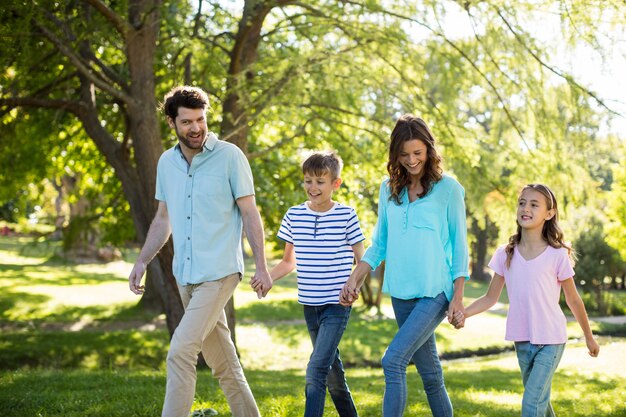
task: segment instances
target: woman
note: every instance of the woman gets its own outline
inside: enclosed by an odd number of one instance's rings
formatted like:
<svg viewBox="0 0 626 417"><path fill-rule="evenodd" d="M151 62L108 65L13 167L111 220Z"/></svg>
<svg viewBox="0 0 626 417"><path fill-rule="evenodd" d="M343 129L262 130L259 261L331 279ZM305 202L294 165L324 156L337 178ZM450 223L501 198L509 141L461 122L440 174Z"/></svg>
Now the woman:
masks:
<svg viewBox="0 0 626 417"><path fill-rule="evenodd" d="M465 281L468 277L468 258L464 196L464 189L456 180L442 173L441 159L435 147L435 139L423 120L408 113L400 118L392 132L387 167L390 177L381 184L379 196L378 219L371 245L343 288L340 297L341 303L352 304L358 297L358 292L369 270L374 269L384 260L386 261L383 291L389 293L399 329L383 356L382 361L386 384L383 403L383 417L402 416L407 402L406 368L412 359L422 379L433 417L453 416L452 406L445 387L435 342L435 329L447 314L450 322L455 312L463 313L462 301Z"/></svg>

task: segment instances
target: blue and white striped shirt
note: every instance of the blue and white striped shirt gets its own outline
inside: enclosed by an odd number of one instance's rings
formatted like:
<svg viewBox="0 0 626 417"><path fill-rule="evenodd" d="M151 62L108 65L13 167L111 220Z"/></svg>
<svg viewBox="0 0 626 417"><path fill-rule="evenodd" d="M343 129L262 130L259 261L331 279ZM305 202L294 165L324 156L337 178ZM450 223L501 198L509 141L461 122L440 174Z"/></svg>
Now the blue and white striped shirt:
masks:
<svg viewBox="0 0 626 417"><path fill-rule="evenodd" d="M352 271L354 256L352 246L364 240L357 215L353 208L337 203L329 210L325 212L318 212L311 210L306 202L288 209L283 219L277 235L280 239L293 244L296 258L296 262L298 293L298 303L307 305L337 304L342 287L348 279Z"/></svg>

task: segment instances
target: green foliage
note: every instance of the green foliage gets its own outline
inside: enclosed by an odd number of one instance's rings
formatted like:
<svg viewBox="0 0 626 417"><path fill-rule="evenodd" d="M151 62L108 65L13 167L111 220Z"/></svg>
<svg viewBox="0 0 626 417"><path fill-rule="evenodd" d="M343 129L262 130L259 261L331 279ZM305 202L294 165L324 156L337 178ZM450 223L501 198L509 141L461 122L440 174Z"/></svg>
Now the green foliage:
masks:
<svg viewBox="0 0 626 417"><path fill-rule="evenodd" d="M623 232L626 230L626 168L623 163L616 163L613 167L613 181L611 184L611 191L608 195L607 213L608 221L605 227L607 234L607 242L620 253L622 261L626 262L626 233ZM623 162L626 155L626 146L622 146L621 159Z"/></svg>
<svg viewBox="0 0 626 417"><path fill-rule="evenodd" d="M558 47L588 45L601 52L607 27L623 28L618 1L567 7L564 3L518 2L514 6L498 1L466 2L439 0L416 5L399 2L370 1L358 3L327 0L313 4L274 5L265 19L255 58L238 79L228 84L234 37L242 17L240 5L204 1L200 13L190 2L170 1L162 3L161 35L157 44L154 71L158 79L155 94L160 97L175 84L190 83L209 90L214 111L209 120L211 129L221 131L224 103L234 87L248 121L247 145L257 185L257 196L271 241L286 208L301 201L299 165L308 150L336 149L345 160L345 185L336 198L356 207L368 233L373 225L378 185L385 174L386 142L395 117L404 112L420 113L432 127L444 153L447 171L456 175L465 187L469 212L478 220L488 216L501 229L500 241L512 229L511 203L524 183L546 181L569 204L582 204L596 195L591 178L607 174L594 156L599 127L607 117L603 104L569 75L551 68L550 57ZM119 181L75 119L64 112L16 108L3 114L0 155L13 165L12 173L0 173L0 201L13 204L19 190L44 178L55 180L65 172L82 177L75 195L92 200L90 215L97 216L105 241L118 243L133 237L128 205L123 200ZM48 98L73 97L77 92L73 68L54 45L38 36L13 36L14 28L33 30L26 22L47 22L55 14L69 30L58 40L75 49L82 40L99 47L93 51L102 66L125 85L130 74L122 40L101 14L89 9L88 18L71 5L43 1L36 7L22 7L19 2L10 2L0 16L8 24L3 29L13 54L3 56L3 98L9 93L49 92ZM127 143L127 121L116 100L97 90L98 117L118 143ZM538 39L528 21L546 21L559 32L554 45ZM453 32L445 24L451 19L474 30L461 35ZM126 1L110 6L123 19L127 18ZM170 137L162 138L166 147L174 144ZM28 136L27 144L11 139ZM525 167L533 164L532 175Z"/></svg>
<svg viewBox="0 0 626 417"><path fill-rule="evenodd" d="M608 285L607 278L616 276L620 271L624 272L624 263L617 251L607 244L605 235L601 225L595 221L591 227L581 234L575 243L578 254L578 260L576 266L576 274L578 283L584 290L594 294L594 301L590 302L588 308L593 311L597 311L600 315L623 314L623 306L611 302L611 297L604 292Z"/></svg>

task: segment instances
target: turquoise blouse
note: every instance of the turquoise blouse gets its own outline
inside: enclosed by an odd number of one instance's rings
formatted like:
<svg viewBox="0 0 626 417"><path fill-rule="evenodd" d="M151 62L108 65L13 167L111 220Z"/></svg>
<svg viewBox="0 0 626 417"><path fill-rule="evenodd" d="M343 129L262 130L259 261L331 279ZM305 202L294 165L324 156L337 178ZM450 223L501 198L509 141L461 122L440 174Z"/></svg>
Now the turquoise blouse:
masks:
<svg viewBox="0 0 626 417"><path fill-rule="evenodd" d="M379 193L378 218L371 245L362 259L374 269L384 260L386 261L383 291L396 298L405 299L432 297L444 292L448 300L452 298L454 290L454 280L460 276L469 279L468 266L469 262L468 251L466 217L463 187L452 177L444 175L442 179L434 185L427 195L410 203L406 189L401 193L401 205L390 199L388 180L382 182Z"/></svg>

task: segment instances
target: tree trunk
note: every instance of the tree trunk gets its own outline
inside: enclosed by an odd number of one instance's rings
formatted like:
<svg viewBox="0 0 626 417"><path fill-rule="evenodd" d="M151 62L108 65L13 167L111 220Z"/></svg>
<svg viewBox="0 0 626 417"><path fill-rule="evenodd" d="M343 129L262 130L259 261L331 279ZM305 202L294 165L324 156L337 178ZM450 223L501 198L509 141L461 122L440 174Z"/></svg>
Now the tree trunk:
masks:
<svg viewBox="0 0 626 417"><path fill-rule="evenodd" d="M249 66L256 61L258 56L258 48L261 38L261 32L265 18L274 6L270 2L254 0L246 0L244 6L243 13L230 57L230 65L228 70L227 93L223 105L223 115L221 127L221 133L224 139L236 145L247 155L248 151L248 139L249 129L247 107L241 103L247 101L246 86L254 77L253 71L249 71Z"/></svg>
<svg viewBox="0 0 626 417"><path fill-rule="evenodd" d="M130 81L128 91L124 90L124 110L127 122L127 133L133 149L133 159L126 143L121 143L111 136L102 126L99 119L92 83L83 75L79 116L85 129L113 168L122 185L125 196L129 202L131 214L139 242L144 242L157 206L154 196L156 185L156 167L163 150L157 113L157 101L155 95L154 62L160 24L160 0L130 0L128 8L128 20L129 26L125 26L126 56L128 64ZM162 301L167 318L168 332L172 335L182 316L183 310L172 269L173 249L170 241L158 253L158 261L152 261L148 268L148 293L143 304L155 305L154 290Z"/></svg>
<svg viewBox="0 0 626 417"><path fill-rule="evenodd" d="M471 227L472 233L475 237L475 241L472 245L472 258L471 262L472 268L471 273L472 279L485 282L490 280L490 275L486 269L487 250L494 234L495 226L485 214L484 223L484 227L480 226L478 221L474 217L470 217L471 221Z"/></svg>
<svg viewBox="0 0 626 417"><path fill-rule="evenodd" d="M255 62L258 56L258 48L261 38L261 32L264 20L274 5L269 2L254 0L245 0L244 8L235 39L235 43L231 51L227 83L227 94L223 103L223 110L221 128L221 139L226 140L236 145L247 155L248 151L248 135L250 129L246 109L242 102L242 95L245 99L245 84L253 78L253 73L247 71L249 66ZM234 300L232 296L225 308L225 313L233 342L236 347L236 315L234 305Z"/></svg>
<svg viewBox="0 0 626 417"><path fill-rule="evenodd" d="M155 94L154 64L159 28L160 15L159 11L160 1L150 1L132 0L129 6L129 22L135 30L127 39L126 52L130 73L130 94L134 100L127 108L129 134L132 139L136 168L141 180L135 187L140 198L131 203L131 210L140 218L138 232L139 241L144 242L152 219L156 211L157 204L154 197L156 186L156 169L159 158L163 151L159 121L156 111L158 106ZM146 280L150 281L141 303L157 307L159 297L166 314L169 333L171 337L183 314L183 309L175 279L172 271L173 247L170 240L160 251L156 260L152 262Z"/></svg>

